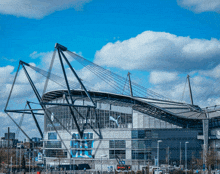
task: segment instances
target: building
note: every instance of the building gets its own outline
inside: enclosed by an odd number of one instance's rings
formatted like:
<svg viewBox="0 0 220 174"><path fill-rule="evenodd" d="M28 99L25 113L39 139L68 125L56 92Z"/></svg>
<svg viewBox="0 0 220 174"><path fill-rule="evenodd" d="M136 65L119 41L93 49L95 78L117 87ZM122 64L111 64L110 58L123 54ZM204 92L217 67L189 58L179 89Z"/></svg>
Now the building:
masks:
<svg viewBox="0 0 220 174"><path fill-rule="evenodd" d="M128 72L128 79L120 76L95 64L72 52L68 51L66 47L56 43L54 53L51 62L50 68L48 72L24 62L20 60L19 64L23 69L37 99L39 107L32 110L31 104L36 104L36 100L31 101L27 98L28 109L15 109L8 107L9 102L14 103L10 97L15 83L13 83L9 97L4 110L13 122L17 124L10 113L24 113L32 115L35 124L43 141L44 160L49 165L57 165L88 163L93 169L100 170L102 161L104 170L111 166L115 167L117 164L115 157L119 156L125 164L131 164L133 169L137 170L148 163L149 164L167 163L176 165L183 164L185 160L189 163L193 156L199 158L202 151L204 159L208 151L209 147L213 147L219 157L220 143L220 107L216 106L202 109L198 106L193 104L192 94L190 89L191 104L171 101L166 99L161 95L154 92L136 83L132 83ZM98 92L92 89L92 84L85 87L81 79L71 65L68 59L70 57L78 62L85 67L108 85L110 92ZM30 69L46 77L43 97L39 93L37 87L28 72ZM57 53L62 69L62 77L50 72ZM43 133L35 116L38 115L44 115L44 133ZM62 89L51 91L45 93L49 80L54 83L51 84L52 89ZM68 66L72 76L68 79L66 71L66 66ZM19 128L29 140L31 138L19 126ZM73 76L77 81L70 81ZM18 67L15 78L16 79L19 69Z"/></svg>
<svg viewBox="0 0 220 174"><path fill-rule="evenodd" d="M8 148L6 147L12 148L16 147L16 145L18 141L18 139L15 139L15 133L9 133L9 137L7 132L6 134L5 132L5 136L3 137L1 137L0 142L0 148Z"/></svg>
<svg viewBox="0 0 220 174"><path fill-rule="evenodd" d="M100 170L100 161L102 157L103 163L103 168L107 169L110 166L116 167L117 163L115 157L117 155L127 164L131 164L134 170L136 170L149 163L152 164L157 164L157 150L158 140L163 140L159 145L159 158L160 164L167 164L169 159L169 164L177 165L185 163L185 143L188 142L187 147L187 159L189 163L193 156L200 159L202 150L203 140L201 137L204 133L199 121L196 126L194 121L189 119L186 126L181 127L179 123L174 124L170 123L172 121L163 121L167 119L156 118L148 114L140 107L146 104L143 99L127 96L101 92L88 91L91 97L97 103L96 116L94 110L90 109L89 115L87 107L79 107L73 111L81 129L87 120L80 117L79 112L84 116L88 114L87 122L90 123L98 132L98 127L96 123L98 123L102 134L103 139L100 140L98 135L90 128L85 129L82 139L81 140L69 108L65 106L55 106L51 103L67 104L63 94L68 92L64 90L58 90L46 93L43 97L43 101L52 104L47 106L48 118L45 114L44 131L44 146L47 163L52 165L55 164L56 158L63 158L62 163L70 163L70 158L75 163L88 163L95 169ZM76 105L81 105L88 106L92 104L83 90L72 90L71 94ZM172 102L179 106L183 107L183 103ZM147 99L153 101L156 99ZM107 155L106 158L101 156ZM58 134L63 138L59 138ZM188 112L188 115L193 114ZM179 122L182 122L180 117Z"/></svg>

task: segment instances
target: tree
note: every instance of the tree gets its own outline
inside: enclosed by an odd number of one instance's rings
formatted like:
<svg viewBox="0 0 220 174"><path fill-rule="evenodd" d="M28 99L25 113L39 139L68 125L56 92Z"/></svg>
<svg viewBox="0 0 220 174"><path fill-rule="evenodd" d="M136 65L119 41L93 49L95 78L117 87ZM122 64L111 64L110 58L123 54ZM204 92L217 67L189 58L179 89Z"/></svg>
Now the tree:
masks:
<svg viewBox="0 0 220 174"><path fill-rule="evenodd" d="M208 172L211 173L211 170L214 169L215 164L218 163L219 163L219 158L218 160L217 154L214 148L210 147L207 152L205 156L206 162L205 164L207 169L208 169ZM199 159L197 159L197 166L203 166L203 152L204 154L203 150L200 154L201 154L201 158Z"/></svg>
<svg viewBox="0 0 220 174"><path fill-rule="evenodd" d="M195 152L192 152L192 158L190 162L191 168L191 173L193 173L193 170L197 168L197 159L195 157Z"/></svg>
<svg viewBox="0 0 220 174"><path fill-rule="evenodd" d="M206 155L206 167L207 167L209 172L211 172L211 169L214 169L214 166L216 162L217 158L217 154L214 149L215 148L209 148L209 149Z"/></svg>
<svg viewBox="0 0 220 174"><path fill-rule="evenodd" d="M21 165L23 170L24 168L25 170L26 163L24 155L23 154Z"/></svg>

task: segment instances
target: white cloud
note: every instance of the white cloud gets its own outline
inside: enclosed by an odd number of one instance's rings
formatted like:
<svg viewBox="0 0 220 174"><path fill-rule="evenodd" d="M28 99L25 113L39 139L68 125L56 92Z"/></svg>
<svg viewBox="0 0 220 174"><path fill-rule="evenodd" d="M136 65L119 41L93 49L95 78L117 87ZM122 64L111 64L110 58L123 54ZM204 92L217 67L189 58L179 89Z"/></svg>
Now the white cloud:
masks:
<svg viewBox="0 0 220 174"><path fill-rule="evenodd" d="M64 10L69 8L73 8L76 10L81 10L84 4L89 2L92 0L61 0L63 1L57 0L46 0L48 1L42 0L1 0L0 3L0 13L3 14L7 14L14 15L20 17L20 16L30 18L40 19L56 11L59 11Z"/></svg>
<svg viewBox="0 0 220 174"><path fill-rule="evenodd" d="M8 65L5 67L0 67L0 74L3 74L8 75L13 72L14 68L13 66Z"/></svg>
<svg viewBox="0 0 220 174"><path fill-rule="evenodd" d="M151 71L151 70L158 71L175 71L186 72L199 69L212 69L220 56L220 41L214 38L210 40L200 39L192 39L189 37L183 37L174 35L169 33L161 32L146 31L133 38L123 41L118 41L114 43L109 43L102 47L102 49L96 52L95 59L95 63L96 63L102 66L115 67L121 68L125 70L133 70L135 69Z"/></svg>
<svg viewBox="0 0 220 174"><path fill-rule="evenodd" d="M199 73L201 72L195 72L190 78L191 85L194 104L198 105L201 107L205 107L209 106L220 105L220 94L219 96L220 91L219 86L219 82L214 78L209 77L211 76L204 76L206 75ZM157 83L152 89L152 90L169 98L173 100L179 101L183 101L187 103L191 103L189 94L189 90L188 83L186 80L186 76L184 76L180 74L177 74L179 78L173 81L166 82L162 83Z"/></svg>
<svg viewBox="0 0 220 174"><path fill-rule="evenodd" d="M0 74L1 76L0 81L0 85L3 84L10 79L10 81L11 79L12 81L11 76L12 71L13 73L14 67L9 65L5 67L0 67Z"/></svg>
<svg viewBox="0 0 220 174"><path fill-rule="evenodd" d="M195 12L198 13L210 11L214 11L215 12L220 13L220 1L218 0L177 0L178 4L183 7Z"/></svg>
<svg viewBox="0 0 220 174"><path fill-rule="evenodd" d="M219 78L220 76L220 64L218 65L213 69L209 70L204 71L206 70L202 70L201 69L200 74L207 76L209 76L215 78Z"/></svg>
<svg viewBox="0 0 220 174"><path fill-rule="evenodd" d="M4 119L8 117L5 113L1 112L0 113L0 118L4 118Z"/></svg>
<svg viewBox="0 0 220 174"><path fill-rule="evenodd" d="M29 55L32 59L34 59L38 57L37 52L38 51L35 51Z"/></svg>
<svg viewBox="0 0 220 174"><path fill-rule="evenodd" d="M150 83L154 84L158 84L170 82L178 79L178 77L177 73L170 72L158 71L153 71L150 73L150 77L149 79Z"/></svg>

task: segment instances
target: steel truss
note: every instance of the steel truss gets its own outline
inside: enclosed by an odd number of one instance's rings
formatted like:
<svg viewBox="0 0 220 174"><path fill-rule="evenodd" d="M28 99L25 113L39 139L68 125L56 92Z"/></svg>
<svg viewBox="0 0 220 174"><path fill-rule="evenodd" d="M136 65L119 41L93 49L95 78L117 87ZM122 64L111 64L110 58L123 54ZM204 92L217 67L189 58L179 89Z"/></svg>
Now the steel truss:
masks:
<svg viewBox="0 0 220 174"><path fill-rule="evenodd" d="M42 139L44 138L43 133L40 127L35 115L45 115L50 122L57 134L61 142L68 153L71 156L70 152L66 146L56 127L51 119L51 115L52 113L48 110L46 106L51 105L53 105L52 103L47 103L43 102L42 98L39 93L26 68L26 66L31 68L31 65L25 62L21 61L20 60L10 92L9 97L8 97L4 111L9 117L16 125L29 140L31 143L31 139L27 134L21 127L20 125L16 123L16 122L9 113L14 113L31 114ZM82 140L83 136L83 134L87 126L89 126L98 136L100 141L98 146L98 148L101 142L102 136L99 124L99 122L96 122L96 127L98 128L98 132L90 123L87 122L87 118L89 114L89 112L93 109L96 116L97 118L96 108L96 104L93 100L82 82L64 54L65 53L62 52L67 50L67 48L57 43L54 48L58 51L59 58L67 89L67 93L62 93L65 97L67 104L58 103L54 104L54 105L61 106L65 106L69 108L70 110L71 115L77 128L77 130L81 140ZM31 104L34 102L26 101L26 105L28 105L29 109L15 109L13 110L7 109L14 87L18 74L20 68L21 66L24 71L25 75L28 80L31 87L38 101L38 103L33 103L35 104L39 104L41 107L41 109L32 109ZM77 105L74 104L75 101L73 100L69 83L64 66L63 61L64 60L65 61L81 86L86 95L91 102L92 104L91 106ZM83 118L86 120L86 123L84 124L82 129L80 129L78 121L75 116L74 114L74 110ZM49 71L44 88L43 94L46 90L46 89L50 75L55 55L55 50L54 52ZM87 113L86 117L82 116L78 110L77 107L86 107L87 109ZM54 116L54 119L59 122L62 127L71 135L71 132L64 126L62 124L56 116ZM38 113L35 111L43 111L43 113ZM68 99L68 98L70 98L70 103ZM95 154L97 151L96 149ZM95 155L94 153L93 158Z"/></svg>

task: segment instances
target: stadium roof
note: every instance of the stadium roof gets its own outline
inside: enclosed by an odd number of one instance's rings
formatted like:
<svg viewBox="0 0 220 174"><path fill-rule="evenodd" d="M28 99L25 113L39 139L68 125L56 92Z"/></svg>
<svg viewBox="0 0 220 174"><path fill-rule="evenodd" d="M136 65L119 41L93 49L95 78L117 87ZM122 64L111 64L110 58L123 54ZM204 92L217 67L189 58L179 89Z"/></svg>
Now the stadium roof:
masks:
<svg viewBox="0 0 220 174"><path fill-rule="evenodd" d="M145 114L147 114L154 117L171 123L177 125L181 127L201 127L202 123L202 119L211 119L216 121L220 115L217 111L211 110L206 114L205 110L197 106L184 103L164 100L155 99L149 98L133 97L125 95L122 95L111 93L106 92L88 91L90 95L95 102L100 101L116 105L132 107L133 109ZM69 92L66 90L58 90L54 91L50 91L43 95L43 102L50 102L55 99L63 97L63 94ZM85 99L87 98L85 92L82 90L71 90L71 95L81 97Z"/></svg>

